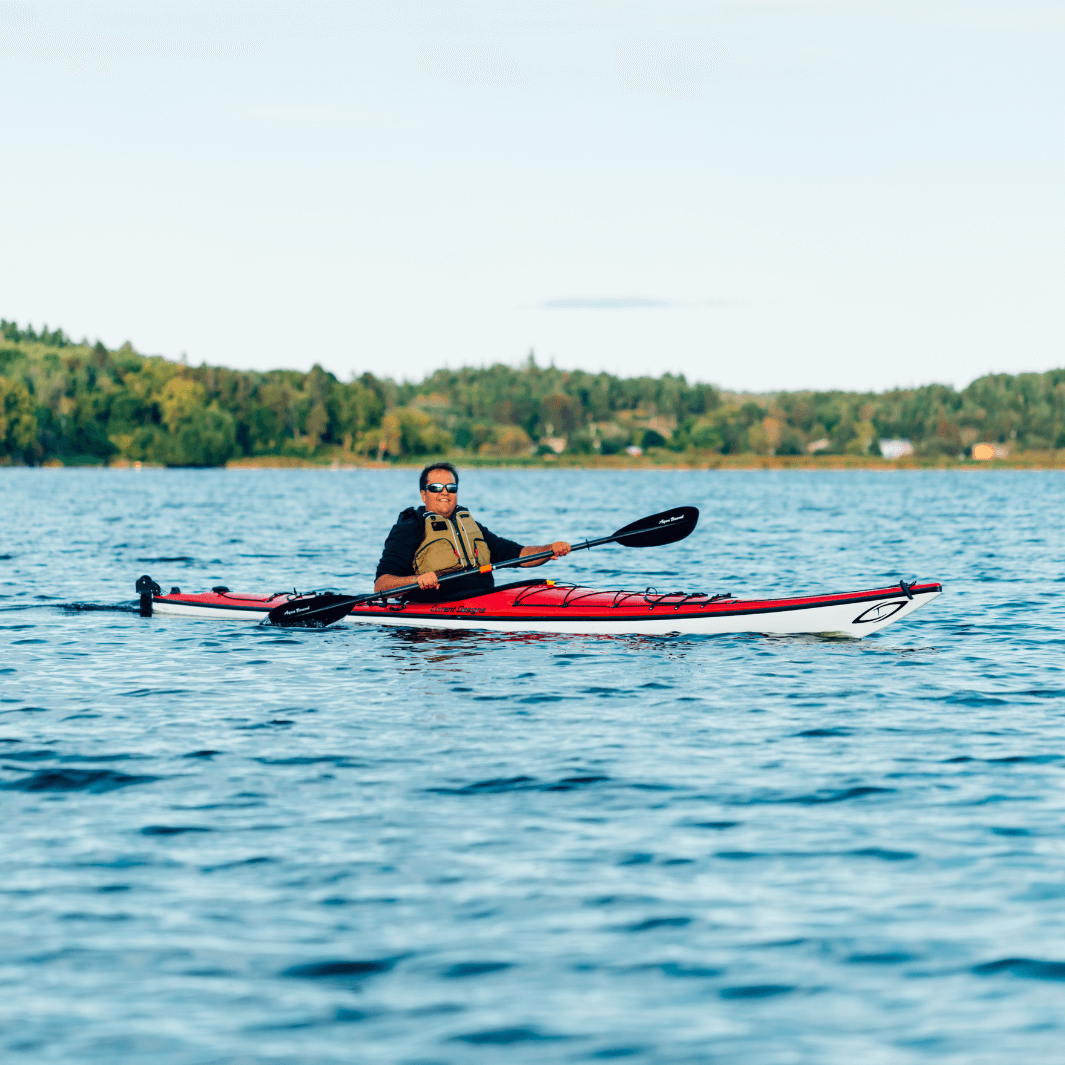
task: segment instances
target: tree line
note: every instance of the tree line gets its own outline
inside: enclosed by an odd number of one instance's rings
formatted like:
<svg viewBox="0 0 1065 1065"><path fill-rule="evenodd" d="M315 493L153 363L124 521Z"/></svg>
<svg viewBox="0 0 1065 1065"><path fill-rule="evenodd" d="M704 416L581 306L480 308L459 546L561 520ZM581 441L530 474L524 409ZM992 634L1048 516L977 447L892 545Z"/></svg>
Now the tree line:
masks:
<svg viewBox="0 0 1065 1065"><path fill-rule="evenodd" d="M270 455L354 457L398 460L448 454L511 457L536 454L610 454L635 449L714 454L801 454L877 455L883 439L908 439L920 457L963 456L979 440L1017 451L1065 448L1065 369L1038 374L984 375L959 392L941 384L879 393L799 391L755 396L726 393L711 385L689 383L683 375L626 378L539 366L531 354L524 365L437 371L419 382L398 382L367 373L344 383L317 364L309 371L241 371L203 365L198 367L136 352L129 342L112 351L100 342L74 342L61 330L36 332L0 318L0 463L103 463L121 460L180 466L217 466L237 457Z"/></svg>

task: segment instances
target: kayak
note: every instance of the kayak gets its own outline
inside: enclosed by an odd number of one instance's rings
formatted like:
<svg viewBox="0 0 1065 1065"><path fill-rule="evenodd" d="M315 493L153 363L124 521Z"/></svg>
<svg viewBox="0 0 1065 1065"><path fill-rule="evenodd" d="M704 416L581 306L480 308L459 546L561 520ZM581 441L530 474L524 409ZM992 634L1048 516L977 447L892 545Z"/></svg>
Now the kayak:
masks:
<svg viewBox="0 0 1065 1065"><path fill-rule="evenodd" d="M486 630L495 632L623 635L724 634L728 633L811 634L863 638L905 617L942 594L942 585L934 582L897 585L860 591L770 599L740 599L727 594L590 589L579 585L547 580L523 580L459 599L430 602L403 599L358 603L340 620L349 623L446 630ZM263 622L271 609L301 599L327 594L322 592L258 594L236 593L221 585L205 593L183 593L176 587L166 594L153 592L141 598L141 613L237 621Z"/></svg>

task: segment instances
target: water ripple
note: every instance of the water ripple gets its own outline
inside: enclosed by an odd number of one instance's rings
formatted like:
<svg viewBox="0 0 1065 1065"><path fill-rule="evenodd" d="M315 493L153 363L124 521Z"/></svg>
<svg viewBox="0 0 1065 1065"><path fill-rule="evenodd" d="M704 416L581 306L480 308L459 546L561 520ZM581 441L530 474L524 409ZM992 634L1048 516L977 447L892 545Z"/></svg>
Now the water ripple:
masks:
<svg viewBox="0 0 1065 1065"><path fill-rule="evenodd" d="M0 932L4 945L0 1056L4 1060L345 1065L348 1061L557 1063L619 1059L652 1065L801 1063L1058 1061L1065 1034L1058 992L1065 975L1060 842L1065 821L1061 580L1065 532L1065 477L1057 473L463 471L464 499L496 531L536 542L593 535L681 502L703 508L697 535L661 551L581 551L539 573L594 584L772 595L871 587L920 574L946 582L943 598L864 642L752 635L651 639L339 628L289 633L238 623L139 616L132 582L147 570L165 588L368 588L389 522L416 499L409 471L131 471L1 469L0 696Z"/></svg>
<svg viewBox="0 0 1065 1065"><path fill-rule="evenodd" d="M160 777L148 775L132 775L110 770L47 769L9 782L0 783L0 789L29 792L69 792L84 791L94 793L102 793L129 786L157 781Z"/></svg>

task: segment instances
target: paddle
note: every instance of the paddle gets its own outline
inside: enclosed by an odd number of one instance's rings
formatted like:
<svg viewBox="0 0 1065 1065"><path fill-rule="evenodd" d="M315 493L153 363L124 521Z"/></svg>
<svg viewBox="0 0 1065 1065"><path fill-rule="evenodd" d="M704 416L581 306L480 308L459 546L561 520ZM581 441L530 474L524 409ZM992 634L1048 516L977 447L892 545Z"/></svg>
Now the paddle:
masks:
<svg viewBox="0 0 1065 1065"><path fill-rule="evenodd" d="M319 628L328 626L344 617L354 605L420 591L417 582L385 591L349 596L327 593L294 600L272 609L267 616L271 624L287 627L297 626ZM681 507L640 519L608 536L573 545L571 551L594 547L614 542L624 546L640 548L662 546L681 540L693 531L698 520L698 508ZM439 584L478 572L489 573L495 570L519 566L552 557L553 552L549 550L439 577Z"/></svg>

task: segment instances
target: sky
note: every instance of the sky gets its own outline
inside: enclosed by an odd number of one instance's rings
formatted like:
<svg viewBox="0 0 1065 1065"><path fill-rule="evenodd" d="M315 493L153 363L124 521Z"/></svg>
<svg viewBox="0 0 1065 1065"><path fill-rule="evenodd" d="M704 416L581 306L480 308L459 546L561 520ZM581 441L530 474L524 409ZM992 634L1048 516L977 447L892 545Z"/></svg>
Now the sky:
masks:
<svg viewBox="0 0 1065 1065"><path fill-rule="evenodd" d="M200 364L306 369L317 361L344 381L362 372L413 380L438 368L521 363L532 349L539 363L628 375L673 372L733 390L874 389L938 382L960 386L987 372L1039 371L1065 366L1065 127L1065 2L800 0L389 2L383 3L0 3L0 317Z"/></svg>

